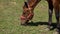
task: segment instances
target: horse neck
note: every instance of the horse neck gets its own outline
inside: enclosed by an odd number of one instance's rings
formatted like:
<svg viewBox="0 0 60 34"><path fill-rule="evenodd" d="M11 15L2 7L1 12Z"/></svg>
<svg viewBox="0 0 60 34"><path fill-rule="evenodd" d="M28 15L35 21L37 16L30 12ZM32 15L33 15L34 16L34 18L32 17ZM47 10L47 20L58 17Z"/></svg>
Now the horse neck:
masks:
<svg viewBox="0 0 60 34"><path fill-rule="evenodd" d="M34 7L38 4L40 0L29 0L28 3L28 4L30 7Z"/></svg>

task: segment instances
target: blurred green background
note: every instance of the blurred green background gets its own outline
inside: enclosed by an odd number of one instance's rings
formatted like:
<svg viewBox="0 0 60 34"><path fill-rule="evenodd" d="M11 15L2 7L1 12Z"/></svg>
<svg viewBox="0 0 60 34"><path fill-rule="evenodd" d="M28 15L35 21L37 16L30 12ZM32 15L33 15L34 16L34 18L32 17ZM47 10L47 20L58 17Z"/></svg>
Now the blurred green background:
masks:
<svg viewBox="0 0 60 34"><path fill-rule="evenodd" d="M20 17L23 11L22 6L23 8L24 2L24 0L0 0L0 34L52 34L56 31L54 30L50 31L46 30L47 26L48 25L44 25L32 26L23 26L19 24L21 24L20 21ZM48 22L48 5L47 1L43 0L35 7L34 13L34 17L32 21L35 23L40 22ZM52 18L54 24L55 21L56 23L55 15L53 13L53 20Z"/></svg>

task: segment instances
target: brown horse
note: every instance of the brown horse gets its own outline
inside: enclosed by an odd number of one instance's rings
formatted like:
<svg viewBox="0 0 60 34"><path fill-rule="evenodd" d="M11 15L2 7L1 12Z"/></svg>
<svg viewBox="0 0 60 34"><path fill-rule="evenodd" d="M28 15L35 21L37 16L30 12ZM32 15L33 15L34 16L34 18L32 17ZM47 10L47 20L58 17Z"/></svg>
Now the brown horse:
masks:
<svg viewBox="0 0 60 34"><path fill-rule="evenodd" d="M41 0L27 0L29 1L24 3L26 4L23 6L23 13L21 17L21 23L22 25L26 25L29 21L30 20L33 18L34 14L34 12L33 11L36 6ZM59 20L60 14L60 0L46 0L48 3L49 8L48 6L49 10L48 9L49 14L49 18L48 22L49 26L48 28L50 28L52 21L53 8L54 8L56 17L57 23L57 28L60 29L60 24Z"/></svg>

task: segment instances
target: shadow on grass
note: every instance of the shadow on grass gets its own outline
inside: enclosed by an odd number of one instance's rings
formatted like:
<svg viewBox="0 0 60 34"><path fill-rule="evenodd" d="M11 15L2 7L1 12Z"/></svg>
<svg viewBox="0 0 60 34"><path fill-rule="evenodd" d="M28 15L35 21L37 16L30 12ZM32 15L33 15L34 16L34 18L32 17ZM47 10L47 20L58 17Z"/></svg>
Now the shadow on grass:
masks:
<svg viewBox="0 0 60 34"><path fill-rule="evenodd" d="M29 26L33 26L44 25L48 25L48 22L30 22L26 25ZM54 27L50 30L54 30L56 28L57 24L58 23L53 23L50 25ZM60 28L59 30L59 34L60 34Z"/></svg>
<svg viewBox="0 0 60 34"><path fill-rule="evenodd" d="M30 22L25 26L33 26L44 25L48 25L48 22ZM50 25L54 27L53 28L49 30L53 30L58 27L56 27L57 25L57 23L53 23ZM60 28L58 29L59 31L56 31L60 34Z"/></svg>

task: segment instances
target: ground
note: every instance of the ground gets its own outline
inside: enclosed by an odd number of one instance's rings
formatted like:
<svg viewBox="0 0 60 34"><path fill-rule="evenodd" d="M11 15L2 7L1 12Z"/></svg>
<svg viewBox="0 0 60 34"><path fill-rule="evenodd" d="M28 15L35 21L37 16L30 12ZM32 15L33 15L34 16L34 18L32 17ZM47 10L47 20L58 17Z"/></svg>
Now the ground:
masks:
<svg viewBox="0 0 60 34"><path fill-rule="evenodd" d="M47 24L45 23L48 23L48 3L44 0L43 0L35 7L34 14L35 14L33 20L32 19L33 23L31 22L30 21L30 25L24 26L21 25L20 17L23 11L22 6L23 8L24 2L24 0L0 0L0 34L53 34L55 31L55 29L54 29L50 31L47 30L46 27L47 29ZM53 21L53 25L56 21L54 13L53 16L53 20L52 18Z"/></svg>

